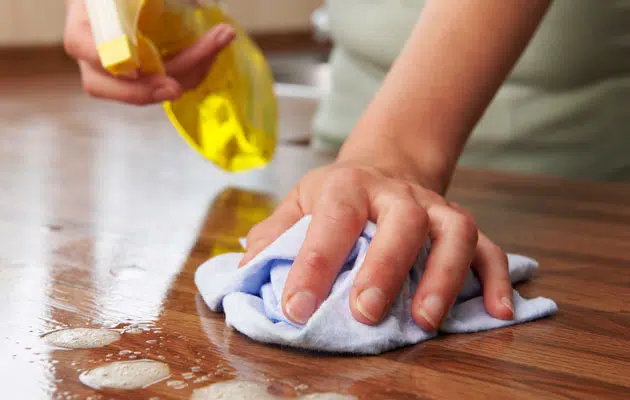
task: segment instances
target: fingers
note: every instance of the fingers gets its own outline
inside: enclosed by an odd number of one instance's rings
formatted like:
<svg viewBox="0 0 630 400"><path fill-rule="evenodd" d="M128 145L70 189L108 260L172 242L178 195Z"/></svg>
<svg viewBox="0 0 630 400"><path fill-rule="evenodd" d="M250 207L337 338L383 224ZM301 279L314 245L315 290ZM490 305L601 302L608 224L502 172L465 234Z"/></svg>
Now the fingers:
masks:
<svg viewBox="0 0 630 400"><path fill-rule="evenodd" d="M146 105L176 99L185 91L196 87L202 82L218 53L235 38L235 30L227 24L221 24L214 28L193 45L182 51L166 62L167 77L139 77L136 71L124 77L115 78L102 68L101 61L95 44L84 3L78 1L70 3L64 37L64 46L67 53L78 61L81 70L84 89L91 95L95 97L119 101L137 105Z"/></svg>
<svg viewBox="0 0 630 400"><path fill-rule="evenodd" d="M99 98L116 100L137 105L146 105L174 99L178 98L181 94L181 87L176 81L169 77L157 76L152 76L142 77L136 80L118 79L84 61L80 61L79 66L81 71L84 89L88 93L92 96Z"/></svg>
<svg viewBox="0 0 630 400"><path fill-rule="evenodd" d="M293 225L304 215L298 201L297 195L294 190L287 198L274 212L271 216L251 229L247 237L247 247L246 252L239 264L239 268L247 264L259 253L268 246Z"/></svg>
<svg viewBox="0 0 630 400"><path fill-rule="evenodd" d="M350 304L354 317L359 321L366 324L375 324L381 321L400 291L402 284L408 276L411 267L427 236L429 219L426 211L416 203L414 199L410 197L401 199L385 201L386 206L376 211L378 215L378 223L376 235L371 243L363 265L355 281L350 297Z"/></svg>
<svg viewBox="0 0 630 400"><path fill-rule="evenodd" d="M484 235L480 233L475 256L473 261L473 265L483 285L483 294L486 310L494 317L500 319L508 320L514 318L513 293L509 273L509 267L506 254L496 245L492 242Z"/></svg>
<svg viewBox="0 0 630 400"><path fill-rule="evenodd" d="M486 310L494 317L500 319L511 319L514 317L513 294L509 272L509 266L506 254L484 234L479 231L479 236L476 250L472 265L483 285L484 292L483 296ZM457 204L451 202L450 206L460 212L465 212L463 208Z"/></svg>
<svg viewBox="0 0 630 400"><path fill-rule="evenodd" d="M173 78L158 76L147 76L138 78L132 74L128 77L133 79L115 78L102 68L100 59L95 45L85 7L83 1L70 2L64 39L64 45L67 53L77 60L80 68L84 90L89 94L97 98L110 99L137 105L146 105L176 99L181 95L182 88Z"/></svg>
<svg viewBox="0 0 630 400"><path fill-rule="evenodd" d="M201 66L205 66L204 75L214 59L224 47L228 45L235 37L235 30L230 26L226 24L219 24L194 44L180 52L174 57L165 63L165 67L168 75L172 76L176 76L189 73L191 69Z"/></svg>
<svg viewBox="0 0 630 400"><path fill-rule="evenodd" d="M327 296L338 273L367 221L369 205L367 197L362 189L366 185L360 173L351 170L347 170L332 176L322 190L319 200L315 205L306 238L289 273L283 294L282 302L285 315L295 323L305 324Z"/></svg>
<svg viewBox="0 0 630 400"><path fill-rule="evenodd" d="M432 239L432 246L425 271L419 284L413 301L412 312L414 319L423 329L432 331L438 329L446 313L455 301L460 290L475 253L478 237L478 230L472 217L467 214L457 211L445 205L440 204L428 207L427 211L430 219L430 235Z"/></svg>
<svg viewBox="0 0 630 400"><path fill-rule="evenodd" d="M93 65L100 65L100 59L94 41L84 2L82 1L74 1L69 4L64 35L64 48L69 55L77 60L81 60L86 61Z"/></svg>
<svg viewBox="0 0 630 400"><path fill-rule="evenodd" d="M184 91L196 88L206 77L218 54L234 39L236 34L234 29L230 26L226 24L220 24L205 35L198 41L178 54L165 64L167 74L178 80Z"/></svg>
<svg viewBox="0 0 630 400"><path fill-rule="evenodd" d="M422 187L398 181L376 174L371 170L344 167L323 169L306 177L300 185L304 189L295 190L270 218L256 226L248 236L247 252L241 264L248 262L307 213L313 216L304 242L289 273L282 296L283 311L289 320L301 324L305 324L327 296L342 266L369 218L378 222L377 231L350 294L350 307L355 319L366 324L376 324L382 320L396 297L429 233L432 240L432 246L425 270L412 302L412 317L424 330L437 330L449 309L456 300L471 264L476 269L484 287L484 299L488 312L496 318L508 319L513 317L512 294L506 255L484 235L479 234L475 221L466 211Z"/></svg>

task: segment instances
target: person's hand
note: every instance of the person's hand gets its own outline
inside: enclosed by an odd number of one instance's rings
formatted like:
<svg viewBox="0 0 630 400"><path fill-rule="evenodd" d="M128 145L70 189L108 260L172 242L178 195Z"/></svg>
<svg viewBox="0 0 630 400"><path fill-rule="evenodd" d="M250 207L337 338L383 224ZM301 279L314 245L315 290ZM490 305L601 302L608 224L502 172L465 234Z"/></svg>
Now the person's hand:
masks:
<svg viewBox="0 0 630 400"><path fill-rule="evenodd" d="M419 251L428 236L432 239L432 247L426 269L413 300L412 311L414 320L426 330L436 330L455 301L471 263L482 283L486 308L491 315L501 319L513 318L512 291L509 277L507 258L503 251L480 233L472 216L458 206L448 202L438 194L401 175L392 174L391 170L375 167L373 162L338 162L316 170L304 177L270 217L253 228L247 237L247 251L241 263L241 267L305 215L312 214L312 220L305 241L296 258L287 280L282 299L283 310L288 318L297 323L305 324L327 296L342 265L368 220L377 222L377 232L368 250L364 264L355 281L350 297L350 306L355 319L366 324L377 324L383 319L398 294Z"/></svg>
<svg viewBox="0 0 630 400"><path fill-rule="evenodd" d="M114 77L102 67L96 48L85 6L83 0L69 0L64 38L64 45L67 53L78 61L84 90L94 97L119 101L136 105L147 105L177 99L185 91L196 87L204 78L218 53L235 38L235 30L227 24L217 25L197 42L174 56L165 62L166 76L157 75L143 76L137 73L123 77Z"/></svg>

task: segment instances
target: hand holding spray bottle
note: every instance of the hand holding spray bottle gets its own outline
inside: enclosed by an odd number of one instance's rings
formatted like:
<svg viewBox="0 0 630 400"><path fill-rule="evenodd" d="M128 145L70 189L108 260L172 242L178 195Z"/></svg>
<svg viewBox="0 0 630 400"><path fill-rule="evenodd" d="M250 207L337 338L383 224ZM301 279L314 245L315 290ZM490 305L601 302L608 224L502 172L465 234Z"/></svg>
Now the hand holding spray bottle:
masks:
<svg viewBox="0 0 630 400"><path fill-rule="evenodd" d="M164 74L163 59L188 47L214 26L221 23L228 23L238 32L235 40L220 53L204 80L194 89L187 91L179 99L163 103L167 116L187 143L203 156L224 170L234 172L247 170L264 166L273 158L277 140L278 113L271 71L262 53L243 29L225 13L219 5L210 0L85 0L90 21L102 65L112 74L119 75L138 70L145 74Z"/></svg>

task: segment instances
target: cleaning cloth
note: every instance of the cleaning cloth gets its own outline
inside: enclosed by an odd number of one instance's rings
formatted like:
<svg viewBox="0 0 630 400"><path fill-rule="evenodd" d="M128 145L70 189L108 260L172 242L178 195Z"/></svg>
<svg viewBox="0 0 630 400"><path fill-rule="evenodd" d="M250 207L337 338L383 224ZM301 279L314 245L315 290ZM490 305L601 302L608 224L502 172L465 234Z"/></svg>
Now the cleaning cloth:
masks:
<svg viewBox="0 0 630 400"><path fill-rule="evenodd" d="M328 297L305 325L298 325L290 321L283 313L280 301L287 277L293 262L305 238L311 217L307 215L283 234L241 269L237 268L243 253L229 253L214 257L199 267L195 275L195 283L206 304L215 312L224 311L226 323L252 339L262 342L327 352L363 354L377 354L400 347L419 343L435 337L439 332L428 332L419 327L411 317L411 303L430 251L430 242L423 247L390 311L381 323L375 326L368 326L355 320L350 310L349 295L355 278L363 263L371 240L376 232L376 225L369 221L355 244L338 276ZM514 290L514 319L509 321L495 319L485 311L480 282L470 269L458 298L438 331L446 333L468 333L498 328L526 322L550 315L558 311L555 302L546 298L525 299ZM513 284L529 279L539 266L534 260L520 255L508 254L510 276Z"/></svg>

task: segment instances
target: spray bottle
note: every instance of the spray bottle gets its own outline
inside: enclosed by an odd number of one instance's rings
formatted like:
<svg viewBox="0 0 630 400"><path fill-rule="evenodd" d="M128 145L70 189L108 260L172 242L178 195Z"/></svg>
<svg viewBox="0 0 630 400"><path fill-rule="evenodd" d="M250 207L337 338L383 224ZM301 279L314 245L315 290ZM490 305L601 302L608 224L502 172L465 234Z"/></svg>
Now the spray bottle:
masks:
<svg viewBox="0 0 630 400"><path fill-rule="evenodd" d="M177 100L164 102L163 107L168 117L179 133L193 149L222 169L232 172L242 171L265 166L273 157L277 141L278 112L271 71L262 53L247 34L218 4L210 0L85 0L89 18L97 48L103 67L115 76L138 70L145 74L164 74L163 59L191 45L215 25L228 22L237 32L235 40L221 52L204 80L194 89L187 91Z"/></svg>

